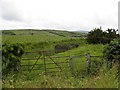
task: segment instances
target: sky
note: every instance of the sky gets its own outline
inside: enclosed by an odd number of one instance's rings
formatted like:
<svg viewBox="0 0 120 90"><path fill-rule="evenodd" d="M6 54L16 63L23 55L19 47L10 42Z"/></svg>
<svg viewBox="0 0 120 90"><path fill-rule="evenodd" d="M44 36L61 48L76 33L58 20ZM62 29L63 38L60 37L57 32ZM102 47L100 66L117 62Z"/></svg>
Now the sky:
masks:
<svg viewBox="0 0 120 90"><path fill-rule="evenodd" d="M81 30L92 30L93 28L102 27L102 29L113 28L118 29L118 4L119 0L0 0L0 30L15 29L55 29L72 31Z"/></svg>
<svg viewBox="0 0 120 90"><path fill-rule="evenodd" d="M120 35L120 2L119 0L118 7L119 7L118 10L118 17L119 15L118 20L118 32Z"/></svg>

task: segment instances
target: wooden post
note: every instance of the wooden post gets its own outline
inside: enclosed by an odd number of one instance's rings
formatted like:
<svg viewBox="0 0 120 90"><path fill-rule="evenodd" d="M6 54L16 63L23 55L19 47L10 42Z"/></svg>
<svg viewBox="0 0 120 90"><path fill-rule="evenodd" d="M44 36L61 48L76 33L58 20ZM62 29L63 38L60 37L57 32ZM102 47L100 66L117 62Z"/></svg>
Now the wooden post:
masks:
<svg viewBox="0 0 120 90"><path fill-rule="evenodd" d="M88 75L90 72L90 68L91 64L90 66L91 63L90 58L90 54L89 52L86 56L87 60L86 58L86 67Z"/></svg>
<svg viewBox="0 0 120 90"><path fill-rule="evenodd" d="M28 60L28 65L30 65L30 60ZM28 71L30 71L30 68L28 66Z"/></svg>
<svg viewBox="0 0 120 90"><path fill-rule="evenodd" d="M45 54L43 54L44 58L44 64L45 74L46 76L46 63L45 58ZM44 53L44 52L43 51L43 53Z"/></svg>
<svg viewBox="0 0 120 90"><path fill-rule="evenodd" d="M69 66L72 73L73 75L73 60L71 56L69 59Z"/></svg>

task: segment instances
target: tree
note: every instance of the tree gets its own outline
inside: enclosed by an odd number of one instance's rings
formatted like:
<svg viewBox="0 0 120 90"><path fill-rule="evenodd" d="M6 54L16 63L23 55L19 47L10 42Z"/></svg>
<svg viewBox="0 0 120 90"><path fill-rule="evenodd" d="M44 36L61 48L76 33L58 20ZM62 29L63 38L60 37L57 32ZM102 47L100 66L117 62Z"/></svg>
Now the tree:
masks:
<svg viewBox="0 0 120 90"><path fill-rule="evenodd" d="M101 26L100 28L96 28L90 31L87 36L87 42L91 44L92 42L92 44L103 43L104 35L104 33L102 29L101 30Z"/></svg>
<svg viewBox="0 0 120 90"><path fill-rule="evenodd" d="M109 29L109 28L105 31L107 31L106 35L107 39L108 37L111 42L113 39L118 37L117 34L117 30L113 29Z"/></svg>
<svg viewBox="0 0 120 90"><path fill-rule="evenodd" d="M110 43L110 41L111 41L119 36L117 34L116 32L118 32L114 29L109 29L109 28L105 31L103 31L101 27L100 28L96 28L90 31L87 36L87 42L91 44L103 44Z"/></svg>

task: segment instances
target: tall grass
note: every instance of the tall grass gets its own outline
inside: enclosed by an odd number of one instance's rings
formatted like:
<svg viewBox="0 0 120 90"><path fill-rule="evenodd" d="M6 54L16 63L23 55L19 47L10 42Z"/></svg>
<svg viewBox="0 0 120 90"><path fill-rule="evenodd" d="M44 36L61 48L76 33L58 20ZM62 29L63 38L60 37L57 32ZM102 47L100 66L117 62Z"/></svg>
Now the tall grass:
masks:
<svg viewBox="0 0 120 90"><path fill-rule="evenodd" d="M9 79L5 81L3 85L4 89L6 87L23 88L118 88L118 80L116 76L117 71L117 67L115 64L114 67L110 70L108 72L108 70L104 64L103 66L97 74L96 76L91 76L87 75L89 76L85 78L80 78L74 77L69 74L69 72L67 73L61 73L52 75L48 74L50 75L40 75L33 73L35 74L31 73L31 74L28 73L24 75L18 75L17 79L16 80L14 76L14 79L13 76L6 78ZM13 80L15 79L15 81Z"/></svg>

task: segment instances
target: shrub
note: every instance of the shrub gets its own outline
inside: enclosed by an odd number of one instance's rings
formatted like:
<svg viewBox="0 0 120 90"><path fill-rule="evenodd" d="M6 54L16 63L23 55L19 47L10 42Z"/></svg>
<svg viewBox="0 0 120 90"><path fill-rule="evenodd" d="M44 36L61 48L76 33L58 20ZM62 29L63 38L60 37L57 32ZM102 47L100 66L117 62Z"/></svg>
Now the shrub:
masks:
<svg viewBox="0 0 120 90"><path fill-rule="evenodd" d="M87 36L87 42L91 44L103 44L110 43L110 41L111 41L119 36L119 35L115 33L118 32L114 29L109 29L108 27L108 30L104 31L100 28L102 27L98 28L96 28L90 31Z"/></svg>
<svg viewBox="0 0 120 90"><path fill-rule="evenodd" d="M112 65L113 60L115 62L119 62L120 64L120 38L119 40L115 40L113 41L108 45L106 47L104 51L104 55L106 56L107 60L111 65L110 68Z"/></svg>
<svg viewBox="0 0 120 90"><path fill-rule="evenodd" d="M61 52L63 52L70 49L68 45L63 45L57 44L55 47L55 51L56 53Z"/></svg>
<svg viewBox="0 0 120 90"><path fill-rule="evenodd" d="M76 48L80 45L76 43L70 43L68 44L59 44L55 45L55 51L56 53L63 52L69 50L73 48Z"/></svg>
<svg viewBox="0 0 120 90"><path fill-rule="evenodd" d="M9 44L5 44L1 46L3 47L2 50L2 67L3 71L2 69L3 73L4 74L8 74L12 71L16 72L19 71L21 62L20 59L21 61L21 56L23 55L24 51L24 46L21 44L11 44L13 45Z"/></svg>

